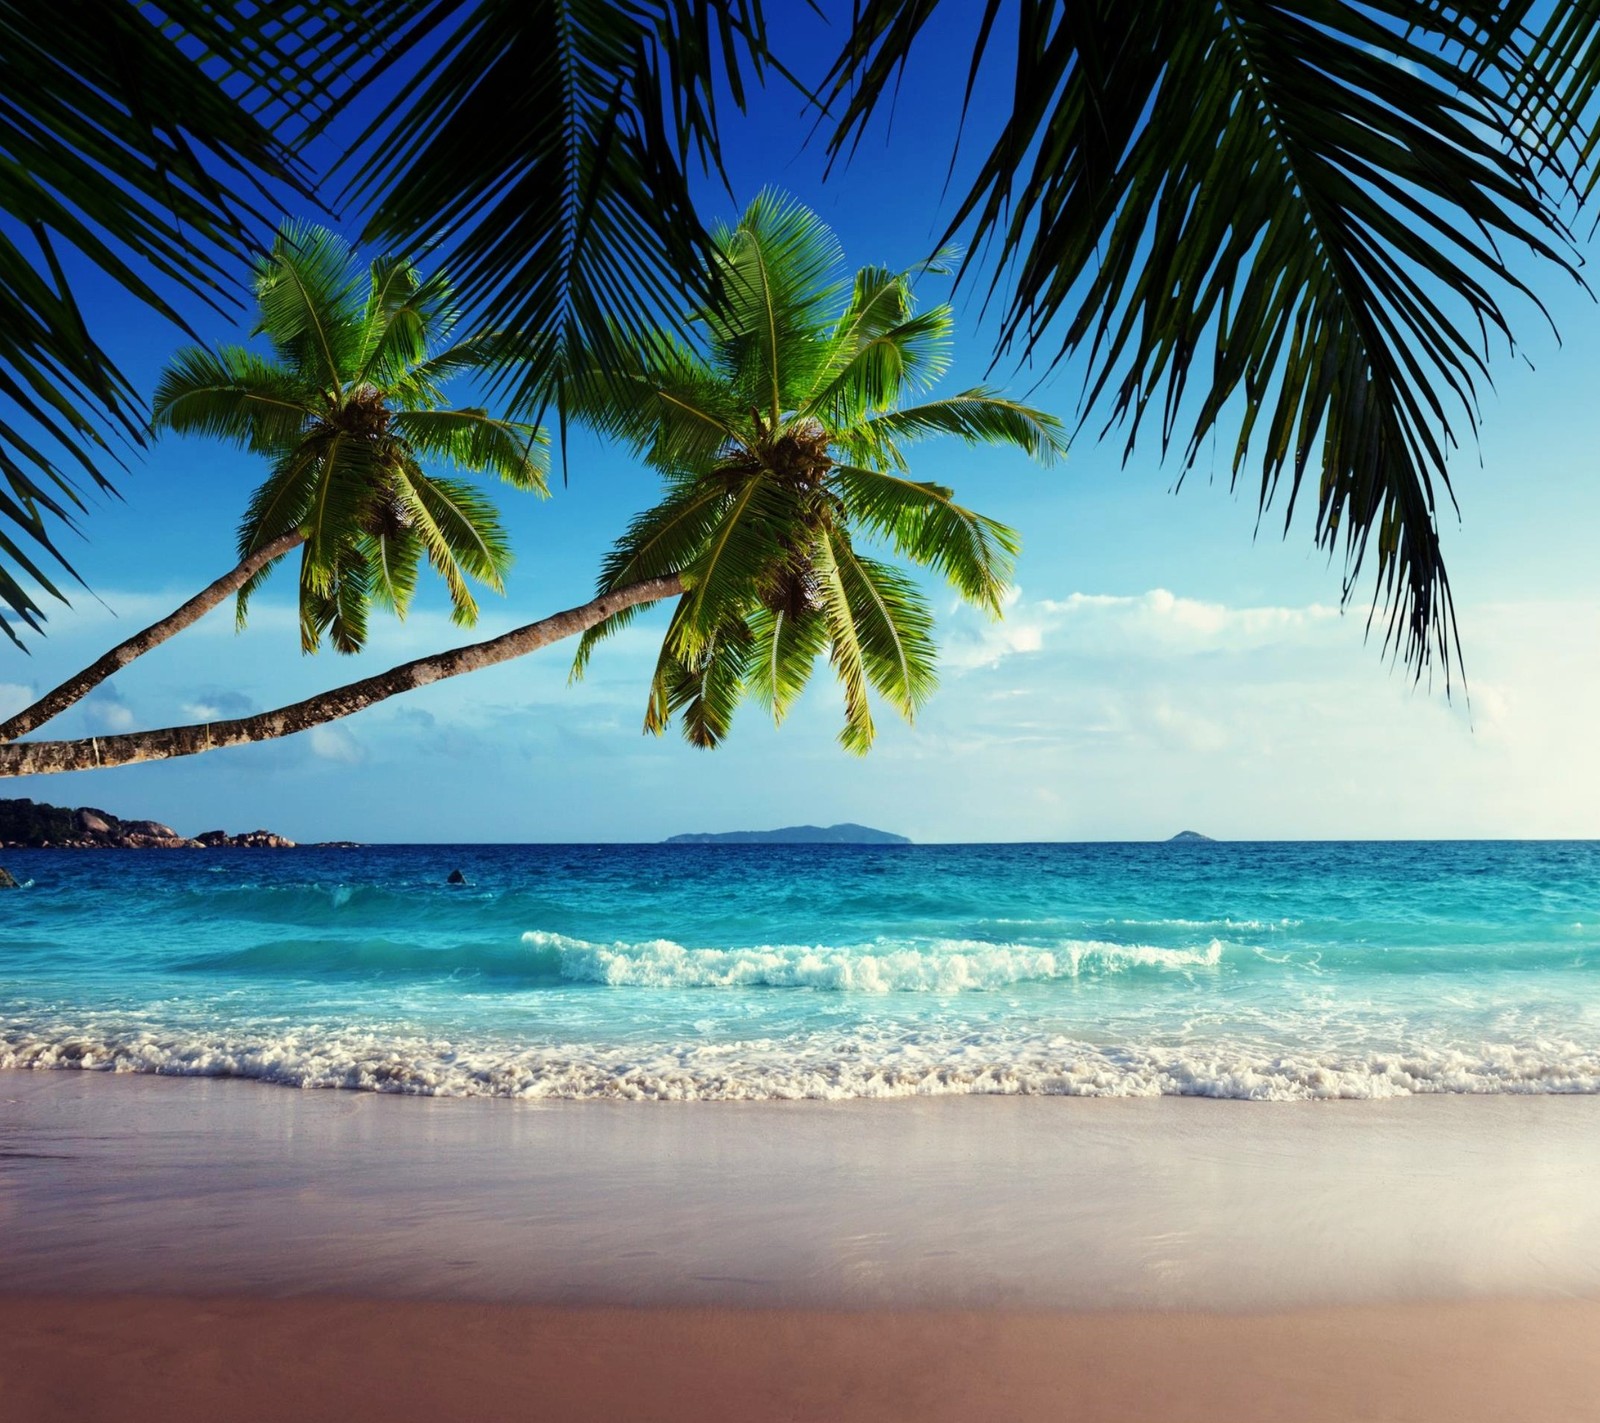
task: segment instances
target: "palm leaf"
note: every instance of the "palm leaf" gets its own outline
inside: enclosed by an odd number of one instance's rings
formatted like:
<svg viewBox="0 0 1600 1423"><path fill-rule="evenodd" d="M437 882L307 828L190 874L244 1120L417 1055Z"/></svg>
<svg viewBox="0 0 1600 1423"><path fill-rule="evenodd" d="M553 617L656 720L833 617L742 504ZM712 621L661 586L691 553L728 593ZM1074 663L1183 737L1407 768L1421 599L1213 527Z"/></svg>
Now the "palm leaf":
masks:
<svg viewBox="0 0 1600 1423"><path fill-rule="evenodd" d="M276 453L296 443L319 412L313 398L293 373L255 353L233 345L209 350L192 346L179 351L163 370L158 380L152 404L152 424L158 429L223 439L258 453Z"/></svg>
<svg viewBox="0 0 1600 1423"><path fill-rule="evenodd" d="M373 10L370 39L381 57L359 76L349 98L388 84L393 94L350 153L357 156L350 191L371 209L368 234L410 247L440 237L466 303L494 309L497 329L519 332L520 389L527 400L545 399L559 384L560 373L596 356L601 370L618 370L633 335L659 324L680 327L685 285L701 305L713 295L706 271L710 245L691 200L687 160L716 161L715 93L743 107L746 70L759 75L768 60L758 0L708 6L697 0L480 0L474 5L447 3ZM389 74L413 70L394 87Z"/></svg>
<svg viewBox="0 0 1600 1423"><path fill-rule="evenodd" d="M937 435L956 436L972 444L1010 444L1046 466L1067 453L1068 442L1064 426L1055 416L1007 399L986 387L976 387L944 399L874 415L835 435L837 444L857 460L878 459L902 469L906 468L900 445Z"/></svg>
<svg viewBox="0 0 1600 1423"><path fill-rule="evenodd" d="M527 422L495 418L482 408L462 408L446 410L396 411L391 418L391 428L410 445L416 456L446 461L465 471L492 473L513 487L547 496L548 437L542 429Z"/></svg>
<svg viewBox="0 0 1600 1423"><path fill-rule="evenodd" d="M1453 620L1436 522L1451 447L1476 425L1485 331L1510 339L1506 303L1530 293L1504 253L1513 247L1571 269L1563 225L1539 183L1547 149L1508 113L1502 69L1526 4L1481 0L1445 5L1402 0L1229 0L1224 4L1158 6L1025 0L1005 9L992 0L975 13L973 77L1004 24L1015 26L1015 100L950 222L997 256L990 296L1003 306L1005 339L1024 354L1045 346L1087 357L1089 407L1125 424L1130 451L1150 418L1163 451L1176 447L1186 468L1241 402L1247 414L1231 458L1235 480L1252 467L1263 512L1281 496L1286 528L1306 479L1316 486L1316 539L1346 558L1346 592L1371 553L1392 642L1419 672L1437 656L1449 677ZM917 42L932 7L921 0L865 0L833 76L839 121L832 147L842 153L859 135Z"/></svg>
<svg viewBox="0 0 1600 1423"><path fill-rule="evenodd" d="M834 537L832 547L840 585L850 607L864 671L872 686L910 722L937 686L933 617L924 596L910 578L887 564L857 555L845 537Z"/></svg>
<svg viewBox="0 0 1600 1423"><path fill-rule="evenodd" d="M822 594L822 617L827 628L830 660L840 680L844 695L846 719L839 736L840 744L855 754L865 754L876 737L868 696L868 654L862 643L859 625L861 591L841 571L838 553L843 550L848 561L848 543L844 536L833 530L817 541L813 558Z"/></svg>
<svg viewBox="0 0 1600 1423"><path fill-rule="evenodd" d="M255 285L259 314L258 331L269 339L285 365L310 373L338 397L345 384L358 380L366 325L360 273L348 244L334 231L307 222L289 221L281 227L270 252L257 259Z"/></svg>
<svg viewBox="0 0 1600 1423"><path fill-rule="evenodd" d="M233 300L232 266L245 260L262 219L258 197L264 182L308 198L310 185L291 149L306 120L316 114L334 60L303 37L331 7L311 3L300 7L303 26L286 26L271 6L240 13L196 0L173 0L156 9L118 2L77 6L69 16L42 6L0 7L0 148L0 210L9 218L0 247L0 531L11 530L0 547L0 605L36 629L43 609L8 569L19 569L49 595L61 596L26 549L70 573L56 538L85 507L85 489L108 490L116 443L138 446L146 433L139 398L92 335L66 281L60 247L165 320L185 330L184 307L194 299L216 306ZM0 630L16 640L10 622L0 616Z"/></svg>
<svg viewBox="0 0 1600 1423"><path fill-rule="evenodd" d="M842 252L832 231L812 212L794 200L767 189L749 205L736 227L716 233L719 302L706 313L717 361L747 402L761 409L773 428L812 391L829 354L825 336L834 324L833 310L841 291Z"/></svg>
<svg viewBox="0 0 1600 1423"><path fill-rule="evenodd" d="M899 475L860 467L837 466L829 478L847 507L851 523L885 538L902 556L943 576L964 598L999 617L1021 543L1016 531L956 504L951 490L931 483L919 483Z"/></svg>
<svg viewBox="0 0 1600 1423"><path fill-rule="evenodd" d="M797 614L760 607L746 620L755 643L747 675L748 690L772 713L775 723L781 723L808 683L817 658L829 644L826 621L813 610Z"/></svg>

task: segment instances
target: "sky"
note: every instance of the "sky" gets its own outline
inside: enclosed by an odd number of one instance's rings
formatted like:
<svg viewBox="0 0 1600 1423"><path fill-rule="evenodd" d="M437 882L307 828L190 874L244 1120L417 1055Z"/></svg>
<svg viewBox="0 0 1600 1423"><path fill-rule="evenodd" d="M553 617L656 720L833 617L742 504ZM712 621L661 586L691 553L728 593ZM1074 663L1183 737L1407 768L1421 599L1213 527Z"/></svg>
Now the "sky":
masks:
<svg viewBox="0 0 1600 1423"><path fill-rule="evenodd" d="M1310 518L1258 520L1252 490L1230 491L1225 464L1204 459L1182 484L1151 442L1124 462L1121 441L1086 425L1065 463L1045 471L1014 454L930 443L913 471L1023 534L1015 595L998 623L937 592L942 686L913 727L880 707L878 743L864 760L839 748L840 694L825 666L781 729L751 704L715 753L641 733L645 692L665 614L645 618L598 653L587 679L570 685L568 647L428 688L294 738L171 762L10 782L5 793L162 820L186 833L265 826L302 841L651 841L676 833L857 820L926 841L1142 840L1190 829L1228 839L1600 837L1600 751L1592 728L1600 695L1600 480L1600 305L1551 272L1534 278L1555 312L1559 342L1531 307L1514 308L1521 350L1495 360L1481 439L1451 464L1461 517L1445 513L1444 543L1458 610L1467 681L1449 696L1391 662L1367 627L1369 584L1341 611L1341 567L1314 548ZM223 718L271 707L586 600L605 547L654 495L655 480L627 454L577 435L566 481L546 503L506 490L502 504L519 558L504 600L488 594L473 634L450 626L438 588L426 588L408 620L376 619L369 649L357 658L300 655L288 574L259 594L242 635L226 607L120 675L51 728L62 737ZM0 652L0 714L16 709L231 566L234 524L263 468L251 456L217 444L166 438L119 479L124 501L97 500L72 557L93 591L51 611L47 636ZM765 184L790 190L837 229L850 264L908 265L925 255L950 213L944 183L966 60L960 33L934 33L905 81L888 134L879 124L846 169L832 172L795 95L769 88L745 118L725 114L723 154L734 195L706 181L702 212L728 218ZM954 292L960 343L946 390L989 379L1076 423L1084 369L1068 361L1048 378L991 360L995 335L975 283ZM144 391L183 338L111 292L89 305L94 330ZM780 48L824 68L838 37L801 6L775 7ZM1004 95L990 74L968 123L979 136ZM213 315L198 322L206 340L240 340L240 324ZM928 280L923 299L945 299L949 282Z"/></svg>

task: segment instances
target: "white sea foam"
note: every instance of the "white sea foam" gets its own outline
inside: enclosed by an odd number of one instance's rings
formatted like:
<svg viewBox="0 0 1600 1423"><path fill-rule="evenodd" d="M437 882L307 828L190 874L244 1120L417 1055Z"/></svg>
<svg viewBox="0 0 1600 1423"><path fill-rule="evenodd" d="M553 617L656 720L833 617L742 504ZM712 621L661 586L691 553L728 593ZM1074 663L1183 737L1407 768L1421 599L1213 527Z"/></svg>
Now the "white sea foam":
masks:
<svg viewBox="0 0 1600 1423"><path fill-rule="evenodd" d="M249 1078L305 1088L341 1088L421 1095L570 1099L711 1100L883 1098L967 1094L1106 1096L1198 1096L1260 1100L1378 1098L1437 1093L1508 1094L1600 1094L1600 1052L1571 1043L1420 1047L1404 1052L1309 1050L1278 1053L1244 1042L1186 1049L1144 1044L1105 1045L998 1029L964 1033L874 1031L804 1039L630 1046L543 1046L382 1035L354 1030L177 1033L144 1029L76 1031L59 1027L38 1031L12 1029L0 1039L0 1068L59 1068Z"/></svg>
<svg viewBox="0 0 1600 1423"><path fill-rule="evenodd" d="M536 953L554 956L560 975L570 981L653 988L776 987L864 993L990 991L1021 983L1076 978L1089 973L1117 973L1136 968L1181 971L1216 968L1224 956L1221 942L1214 939L1203 948L1183 949L1081 940L1045 947L946 939L919 945L825 946L763 945L741 948L689 948L667 939L605 945L541 931L524 932L521 942Z"/></svg>

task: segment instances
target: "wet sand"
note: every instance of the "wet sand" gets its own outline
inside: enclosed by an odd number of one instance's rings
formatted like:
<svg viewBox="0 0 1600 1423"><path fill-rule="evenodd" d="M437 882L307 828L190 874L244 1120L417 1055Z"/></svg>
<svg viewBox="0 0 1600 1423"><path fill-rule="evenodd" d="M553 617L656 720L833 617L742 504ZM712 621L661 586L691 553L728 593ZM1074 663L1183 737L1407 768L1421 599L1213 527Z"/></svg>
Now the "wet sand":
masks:
<svg viewBox="0 0 1600 1423"><path fill-rule="evenodd" d="M530 1104L308 1093L235 1081L19 1072L0 1074L0 1416L12 1420L190 1418L1005 1419L1600 1420L1600 1098L1423 1098L1343 1104L963 1098L884 1103Z"/></svg>

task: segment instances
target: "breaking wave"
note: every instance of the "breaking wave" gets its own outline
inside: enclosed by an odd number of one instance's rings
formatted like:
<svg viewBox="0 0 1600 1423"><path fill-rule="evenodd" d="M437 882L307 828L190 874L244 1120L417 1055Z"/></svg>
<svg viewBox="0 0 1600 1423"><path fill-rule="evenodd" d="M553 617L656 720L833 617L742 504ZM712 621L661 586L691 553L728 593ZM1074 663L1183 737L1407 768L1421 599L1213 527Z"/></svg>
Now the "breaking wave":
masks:
<svg viewBox="0 0 1600 1423"><path fill-rule="evenodd" d="M534 1046L375 1034L355 1029L217 1032L58 1025L0 1035L0 1069L70 1069L252 1079L302 1088L336 1088L431 1096L545 1099L726 1100L846 1099L982 1094L1112 1097L1189 1096L1254 1100L1367 1099L1422 1094L1594 1094L1600 1091L1600 1052L1570 1042L1527 1048L1504 1044L1420 1047L1402 1052L1347 1051L1272 1053L1248 1044L1211 1044L1191 1050L1140 1044L1111 1046L995 1030L959 1036L868 1034L638 1048L598 1045Z"/></svg>

